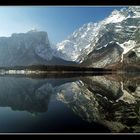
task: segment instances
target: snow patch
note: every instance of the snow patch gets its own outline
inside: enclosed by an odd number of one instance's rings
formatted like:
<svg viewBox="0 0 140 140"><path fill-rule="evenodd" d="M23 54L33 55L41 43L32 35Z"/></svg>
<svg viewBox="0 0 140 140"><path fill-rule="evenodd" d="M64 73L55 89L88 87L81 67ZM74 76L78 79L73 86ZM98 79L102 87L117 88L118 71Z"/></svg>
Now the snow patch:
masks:
<svg viewBox="0 0 140 140"><path fill-rule="evenodd" d="M108 44L112 43L114 41L112 41L108 43L103 46L104 47L97 48L94 50L99 50L103 48L106 48Z"/></svg>
<svg viewBox="0 0 140 140"><path fill-rule="evenodd" d="M69 40L64 40L63 42L59 43L57 43L57 49L58 51L64 49L65 45L66 44L70 42Z"/></svg>
<svg viewBox="0 0 140 140"><path fill-rule="evenodd" d="M118 44L124 49L123 54L125 54L135 47L136 46L136 42L134 40L130 40L125 42L122 44Z"/></svg>
<svg viewBox="0 0 140 140"><path fill-rule="evenodd" d="M110 17L106 19L105 22L106 24L111 23L117 23L123 21L126 17L119 12L119 11L116 10L112 12L111 16L108 16Z"/></svg>
<svg viewBox="0 0 140 140"><path fill-rule="evenodd" d="M85 49L86 49L90 47L90 44L86 45Z"/></svg>
<svg viewBox="0 0 140 140"><path fill-rule="evenodd" d="M115 29L116 32L120 32L122 30L120 29Z"/></svg>
<svg viewBox="0 0 140 140"><path fill-rule="evenodd" d="M135 26L129 26L129 28L138 28Z"/></svg>
<svg viewBox="0 0 140 140"><path fill-rule="evenodd" d="M117 44L121 46L123 48L123 52L121 58L121 62L123 62L123 55L130 51L132 49L136 46L136 42L134 40L130 40L128 41L127 41L121 44L117 42Z"/></svg>

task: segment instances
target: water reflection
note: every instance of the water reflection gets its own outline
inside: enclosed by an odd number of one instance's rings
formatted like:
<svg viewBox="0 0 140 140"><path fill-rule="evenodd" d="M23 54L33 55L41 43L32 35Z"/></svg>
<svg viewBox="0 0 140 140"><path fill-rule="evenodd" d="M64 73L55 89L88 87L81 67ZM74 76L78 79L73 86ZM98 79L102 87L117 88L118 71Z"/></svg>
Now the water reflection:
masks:
<svg viewBox="0 0 140 140"><path fill-rule="evenodd" d="M48 111L52 102L55 104L61 103L69 110L73 112L68 115L73 116L79 116L79 120L80 119L92 126L95 122L113 132L140 132L140 113L139 109L140 103L140 76L137 72L137 74L121 75L115 75L85 76L75 76L72 78L63 77L55 79L55 78L43 78L13 77L0 77L0 107L4 108L9 107L14 111L21 111L23 114L23 111L33 113L44 113ZM65 119L68 114L64 114L65 110L61 109L60 113ZM91 127L90 132L95 132L95 127L93 131ZM70 119L69 122L74 122L74 119ZM54 104L53 109L58 109ZM48 132L46 129L42 132ZM70 127L75 127L74 125ZM52 126L55 127L55 125Z"/></svg>
<svg viewBox="0 0 140 140"><path fill-rule="evenodd" d="M118 81L118 77L117 76L115 80L114 77L108 76L107 77L103 76L98 76L96 77L92 77L84 78L80 81L75 82L68 84L63 85L63 92L59 93L57 98L68 105L71 109L83 119L91 123L92 122L98 122L108 127L111 131L112 132L139 132L140 130L140 123L139 125L140 117L139 111L140 99L140 82L139 80L127 79L128 80L122 79L125 81ZM139 79L139 77L136 78Z"/></svg>

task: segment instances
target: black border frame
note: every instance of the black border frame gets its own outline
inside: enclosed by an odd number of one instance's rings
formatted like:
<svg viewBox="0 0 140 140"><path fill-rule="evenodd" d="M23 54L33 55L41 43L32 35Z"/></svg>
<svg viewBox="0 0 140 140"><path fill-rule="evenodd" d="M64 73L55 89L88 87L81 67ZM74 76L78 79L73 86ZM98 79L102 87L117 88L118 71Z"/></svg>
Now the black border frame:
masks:
<svg viewBox="0 0 140 140"><path fill-rule="evenodd" d="M66 5L71 6L69 5L74 6L82 5L84 6L99 5L97 6L103 5L101 6L107 5L105 6L110 5L117 5L115 6L120 5L140 5L140 1L138 0L10 0L4 1L6 0L1 0L0 3L0 5L7 6L23 5L31 6L32 5L51 5L56 6L54 5L58 6L59 5L64 6Z"/></svg>
<svg viewBox="0 0 140 140"><path fill-rule="evenodd" d="M121 6L136 5L140 5L140 0L6 0L1 0L0 2L0 6ZM96 135L94 136L101 135L140 135L140 133L108 133L0 133L0 135Z"/></svg>

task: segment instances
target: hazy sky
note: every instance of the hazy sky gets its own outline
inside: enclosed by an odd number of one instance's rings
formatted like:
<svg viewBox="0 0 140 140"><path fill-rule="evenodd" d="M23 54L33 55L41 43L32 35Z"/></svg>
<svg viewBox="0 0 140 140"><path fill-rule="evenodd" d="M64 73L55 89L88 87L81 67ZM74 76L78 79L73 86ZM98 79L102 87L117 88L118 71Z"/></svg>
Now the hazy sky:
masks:
<svg viewBox="0 0 140 140"><path fill-rule="evenodd" d="M123 7L60 7L34 6L16 6L10 7L12 6L7 7L1 6L0 9L0 36L9 36L13 33L26 32L30 30L35 28L35 29L43 31L47 31L50 41L53 43L59 42L66 38L69 35L76 29L80 27L84 24L90 22L97 22L103 19L109 15L114 9L119 9Z"/></svg>

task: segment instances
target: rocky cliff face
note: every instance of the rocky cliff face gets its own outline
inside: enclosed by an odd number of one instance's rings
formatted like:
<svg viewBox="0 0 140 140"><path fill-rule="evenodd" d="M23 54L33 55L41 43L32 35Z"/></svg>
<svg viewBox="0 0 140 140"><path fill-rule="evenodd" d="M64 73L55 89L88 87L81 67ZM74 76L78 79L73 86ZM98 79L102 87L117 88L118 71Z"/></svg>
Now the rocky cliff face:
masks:
<svg viewBox="0 0 140 140"><path fill-rule="evenodd" d="M97 23L92 23L92 22L84 25L80 28L77 30L65 40L60 43L57 44L57 48L59 56L60 57L67 60L75 61L81 64L88 65L86 66L100 67L104 67L109 65L109 62L112 66L112 63L122 63L127 60L126 54L130 53L131 51L135 52L137 56L136 61L140 60L139 59L139 39L140 11L140 7L132 6L131 6L127 8L123 8L120 10L114 10L110 15L110 16L103 20ZM106 52L104 51L108 51L108 53L101 54L98 52ZM67 52L71 52L71 54L67 54ZM112 48L111 49L110 44L112 44Z"/></svg>
<svg viewBox="0 0 140 140"><path fill-rule="evenodd" d="M109 65L131 64L132 63L138 65L140 57L140 38L139 40L140 32L140 7L132 6L127 8L123 8L119 10L114 10L108 17L103 20L96 23L91 23L85 24L74 32L65 40L57 44L55 48L51 46L46 32L30 31L26 33L14 34L10 37L0 37L0 66L28 65L35 64L69 65L74 65L78 64L86 66L97 67L109 67Z"/></svg>
<svg viewBox="0 0 140 140"><path fill-rule="evenodd" d="M0 37L0 66L20 66L43 64L53 65L57 64L72 65L76 63L69 62L55 56L54 55L54 50L51 48L48 37L46 32L38 31L30 31L26 33L12 34L12 36L10 37Z"/></svg>
<svg viewBox="0 0 140 140"><path fill-rule="evenodd" d="M114 63L121 62L121 55L123 52L123 50L119 45L114 42L111 43L108 44L108 45L101 49L96 49L90 53L86 58L85 56L85 61L80 64L82 65L92 67L107 67L109 65L116 64Z"/></svg>
<svg viewBox="0 0 140 140"><path fill-rule="evenodd" d="M50 55L49 52L51 51L50 49L49 42L47 36L48 35L44 32L37 32L31 31L27 33L14 34L13 33L11 37L1 37L0 40L0 53L1 51L0 58L0 66L7 66L22 65L37 64L41 63L45 63L44 59L41 59L43 58L38 56L42 56L44 55L44 53L43 48L47 50L48 50L48 55L46 53L46 59L50 60L52 57L51 53ZM43 54L41 55L40 54L43 52ZM38 53L39 55L36 54Z"/></svg>

